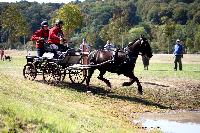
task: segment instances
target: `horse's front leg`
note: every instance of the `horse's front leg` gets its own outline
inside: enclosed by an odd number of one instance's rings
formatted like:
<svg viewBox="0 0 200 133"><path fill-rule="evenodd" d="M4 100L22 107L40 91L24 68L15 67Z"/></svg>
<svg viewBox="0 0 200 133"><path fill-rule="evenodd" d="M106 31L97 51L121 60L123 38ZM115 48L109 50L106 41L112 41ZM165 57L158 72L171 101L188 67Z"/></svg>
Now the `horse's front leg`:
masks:
<svg viewBox="0 0 200 133"><path fill-rule="evenodd" d="M138 78L131 72L129 73L125 73L124 76L131 78L129 80L131 81L127 82L125 82L124 81L123 86L130 86L131 85L136 81L138 88L138 93L142 95L143 91L142 92L142 87L140 83Z"/></svg>
<svg viewBox="0 0 200 133"><path fill-rule="evenodd" d="M89 90L89 86L90 80L94 72L94 69L90 68L89 70L88 68L88 75L86 79L87 90L88 88Z"/></svg>
<svg viewBox="0 0 200 133"><path fill-rule="evenodd" d="M97 78L103 81L107 84L107 86L111 88L111 84L110 81L103 77L103 75L107 72L103 70L99 70L100 72L99 76Z"/></svg>

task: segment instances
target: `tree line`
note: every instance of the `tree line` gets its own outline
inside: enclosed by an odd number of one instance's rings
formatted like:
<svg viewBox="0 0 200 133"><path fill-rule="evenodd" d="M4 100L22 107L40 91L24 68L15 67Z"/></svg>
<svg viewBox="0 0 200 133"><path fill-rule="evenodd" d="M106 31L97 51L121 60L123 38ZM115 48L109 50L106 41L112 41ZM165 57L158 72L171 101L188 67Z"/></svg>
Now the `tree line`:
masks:
<svg viewBox="0 0 200 133"><path fill-rule="evenodd" d="M30 41L30 37L36 30L40 28L40 24L43 20L47 20L52 26L55 19L60 18L64 19L65 23L64 29L66 37L78 47L81 42L82 38L86 38L88 42L95 48L100 48L109 40L121 48L126 46L130 42L134 40L142 34L146 36L150 41L154 53L172 53L175 41L178 37L183 43L187 53L196 53L200 51L200 4L200 0L86 0L82 2L78 0L69 3L69 4L46 3L28 2L24 0L14 3L0 2L0 47L11 48L18 48L20 49L30 47L34 48L34 43Z"/></svg>

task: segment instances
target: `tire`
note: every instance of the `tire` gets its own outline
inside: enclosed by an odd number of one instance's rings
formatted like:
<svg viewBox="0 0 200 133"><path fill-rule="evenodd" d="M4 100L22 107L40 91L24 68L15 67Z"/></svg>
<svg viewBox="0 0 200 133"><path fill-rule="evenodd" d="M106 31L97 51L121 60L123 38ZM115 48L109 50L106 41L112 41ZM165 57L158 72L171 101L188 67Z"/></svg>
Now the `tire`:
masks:
<svg viewBox="0 0 200 133"><path fill-rule="evenodd" d="M73 70L69 70L69 77L72 83L78 84L82 84L86 79L87 71L84 69L71 69Z"/></svg>
<svg viewBox="0 0 200 133"><path fill-rule="evenodd" d="M33 81L36 77L37 75L37 71L35 67L32 63L29 63L25 65L23 69L23 75L25 79L28 79Z"/></svg>
<svg viewBox="0 0 200 133"><path fill-rule="evenodd" d="M61 80L61 72L59 66L55 63L47 63L44 67L42 74L43 74L43 81L48 84L51 85L57 85Z"/></svg>

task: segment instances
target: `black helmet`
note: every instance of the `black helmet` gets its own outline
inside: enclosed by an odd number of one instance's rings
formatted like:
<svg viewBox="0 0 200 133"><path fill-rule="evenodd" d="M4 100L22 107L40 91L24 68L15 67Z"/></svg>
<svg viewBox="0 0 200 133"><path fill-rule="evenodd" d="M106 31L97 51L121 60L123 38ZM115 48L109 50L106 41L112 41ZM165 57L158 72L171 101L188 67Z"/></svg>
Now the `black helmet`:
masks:
<svg viewBox="0 0 200 133"><path fill-rule="evenodd" d="M44 26L48 26L48 22L47 21L43 21L41 24L42 28Z"/></svg>
<svg viewBox="0 0 200 133"><path fill-rule="evenodd" d="M63 21L58 19L58 21L57 19L55 24L58 25L62 24L63 26L64 22Z"/></svg>

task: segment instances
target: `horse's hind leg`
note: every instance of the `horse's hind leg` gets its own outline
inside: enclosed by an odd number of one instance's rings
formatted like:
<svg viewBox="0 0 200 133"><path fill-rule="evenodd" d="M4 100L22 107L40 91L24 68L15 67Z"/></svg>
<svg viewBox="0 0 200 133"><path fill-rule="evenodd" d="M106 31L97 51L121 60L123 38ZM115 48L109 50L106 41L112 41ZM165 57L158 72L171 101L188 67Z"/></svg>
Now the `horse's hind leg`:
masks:
<svg viewBox="0 0 200 133"><path fill-rule="evenodd" d="M142 92L142 87L140 83L138 78L136 77L135 76L133 73L125 73L124 76L126 76L130 78L130 82L125 82L124 81L123 86L130 86L131 85L136 81L138 88L138 93L142 95L143 91Z"/></svg>
<svg viewBox="0 0 200 133"><path fill-rule="evenodd" d="M99 70L100 72L99 76L97 78L103 81L107 84L107 86L111 88L111 84L110 81L103 77L103 75L107 72L103 70Z"/></svg>

